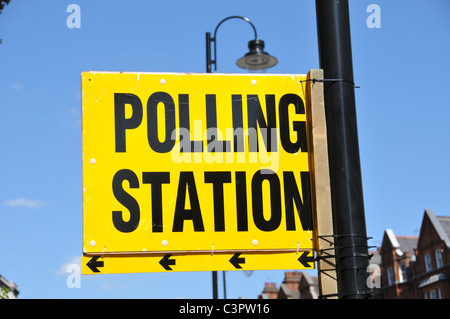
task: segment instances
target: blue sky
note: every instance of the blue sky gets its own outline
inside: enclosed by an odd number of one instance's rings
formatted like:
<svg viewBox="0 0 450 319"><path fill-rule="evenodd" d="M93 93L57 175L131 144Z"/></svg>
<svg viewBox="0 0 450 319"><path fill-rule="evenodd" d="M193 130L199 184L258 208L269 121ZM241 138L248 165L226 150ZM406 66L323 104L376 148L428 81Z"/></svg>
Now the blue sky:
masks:
<svg viewBox="0 0 450 319"><path fill-rule="evenodd" d="M0 16L0 143L1 147L0 170L0 274L19 285L20 298L211 298L211 272L124 274L81 277L81 288L68 288L66 265L79 262L82 251L81 89L80 76L81 71L205 72L205 32L212 32L220 20L231 15L247 16L255 24L259 37L265 41L267 51L278 58L279 63L267 73L305 74L310 69L319 68L314 0L281 0L274 6L274 1L184 1L178 0L156 1L135 0L127 2L113 0L79 1L52 0L44 2L12 0ZM449 117L448 84L450 45L449 0L350 0L350 6L354 75L356 84L356 99L367 230L370 245L380 245L384 229L392 228L397 235L418 235L425 207L433 209L436 215L450 215ZM234 62L247 51L247 43L253 36L251 28L242 20L229 20L218 31L218 71L222 73L242 73ZM227 273L227 298L256 298L268 280L280 284L284 277L284 271L256 271L249 278L237 270ZM73 3L81 7L81 28L68 28L66 8ZM381 8L381 28L368 28L366 20L370 14L365 10L372 2ZM222 297L222 278L219 274L219 297Z"/></svg>

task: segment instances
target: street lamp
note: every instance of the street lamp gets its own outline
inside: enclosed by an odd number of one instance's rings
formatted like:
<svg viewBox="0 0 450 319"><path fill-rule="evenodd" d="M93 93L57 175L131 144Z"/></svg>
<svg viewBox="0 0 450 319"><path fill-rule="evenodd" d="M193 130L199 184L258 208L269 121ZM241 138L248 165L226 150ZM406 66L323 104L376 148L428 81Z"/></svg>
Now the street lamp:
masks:
<svg viewBox="0 0 450 319"><path fill-rule="evenodd" d="M237 60L236 64L243 69L252 70L264 70L274 66L278 63L278 60L264 51L264 41L257 38L257 32L255 27L251 21L248 18L240 16L230 16L219 22L215 29L213 38L210 32L206 32L206 55L207 73L211 73L211 67L213 63L217 71L217 50L216 39L217 31L220 25L227 20L236 18L241 19L249 23L253 27L255 39L254 40L250 40L248 45L249 51L241 58ZM214 43L214 60L211 56L211 43Z"/></svg>

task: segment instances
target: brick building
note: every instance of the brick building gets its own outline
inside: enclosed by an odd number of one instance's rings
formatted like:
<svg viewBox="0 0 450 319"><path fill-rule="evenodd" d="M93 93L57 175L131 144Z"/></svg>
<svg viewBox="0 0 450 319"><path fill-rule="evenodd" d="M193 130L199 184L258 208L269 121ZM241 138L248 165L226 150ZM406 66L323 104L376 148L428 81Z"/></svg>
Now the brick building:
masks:
<svg viewBox="0 0 450 319"><path fill-rule="evenodd" d="M396 236L392 229L386 229L384 235L382 244L378 251L381 257L380 269L381 273L381 288L375 290L374 298L391 299L450 299L450 217L436 216L431 209L426 209L424 215L420 231L419 237L403 236Z"/></svg>
<svg viewBox="0 0 450 319"><path fill-rule="evenodd" d="M413 276L415 287L418 287L415 298L444 299L450 299L450 293L449 289L450 281L450 217L445 216L435 216L431 210L426 210L421 227L419 239L417 247L416 261Z"/></svg>
<svg viewBox="0 0 450 319"><path fill-rule="evenodd" d="M418 237L404 236L396 236L392 229L386 229L384 233L382 246L377 250L381 257L379 260L381 261L380 267L381 271L381 291L376 289L376 298L390 299L403 298L414 298L411 278L412 278L412 266L416 259L415 251L417 246Z"/></svg>
<svg viewBox="0 0 450 319"><path fill-rule="evenodd" d="M312 277L306 272L292 271L285 272L285 277L278 290L276 283L266 282L263 292L258 297L258 299L318 299L318 282L317 277Z"/></svg>

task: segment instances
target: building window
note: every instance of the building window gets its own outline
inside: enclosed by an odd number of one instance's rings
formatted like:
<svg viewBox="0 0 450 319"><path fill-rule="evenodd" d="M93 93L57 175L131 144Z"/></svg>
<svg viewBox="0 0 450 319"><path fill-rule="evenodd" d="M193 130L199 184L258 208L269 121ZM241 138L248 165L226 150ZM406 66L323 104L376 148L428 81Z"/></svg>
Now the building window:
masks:
<svg viewBox="0 0 450 319"><path fill-rule="evenodd" d="M441 288L438 288L438 299L442 299L442 297Z"/></svg>
<svg viewBox="0 0 450 319"><path fill-rule="evenodd" d="M437 268L439 268L443 266L442 256L441 249L439 248L435 250L436 264Z"/></svg>
<svg viewBox="0 0 450 319"><path fill-rule="evenodd" d="M430 299L436 299L436 290L431 290L430 293Z"/></svg>
<svg viewBox="0 0 450 319"><path fill-rule="evenodd" d="M426 272L429 272L431 269L432 271L431 258L429 253L428 253L424 255L425 259L425 264Z"/></svg>
<svg viewBox="0 0 450 319"><path fill-rule="evenodd" d="M388 271L388 282L389 286L394 284L395 282L395 280L394 271L392 267L389 267L387 271Z"/></svg>
<svg viewBox="0 0 450 319"><path fill-rule="evenodd" d="M404 282L408 280L407 272L407 268L405 264L403 263L402 262L399 266L399 282Z"/></svg>

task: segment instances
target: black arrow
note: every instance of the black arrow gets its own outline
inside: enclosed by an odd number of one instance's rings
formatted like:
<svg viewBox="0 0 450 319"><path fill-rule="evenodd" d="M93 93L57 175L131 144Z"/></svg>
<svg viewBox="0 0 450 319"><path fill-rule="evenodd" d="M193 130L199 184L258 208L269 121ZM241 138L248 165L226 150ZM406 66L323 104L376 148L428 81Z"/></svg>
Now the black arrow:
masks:
<svg viewBox="0 0 450 319"><path fill-rule="evenodd" d="M104 262L102 261L98 261L98 258L100 258L100 256L94 256L86 265L95 273L99 272L101 271L96 268L99 267L104 267Z"/></svg>
<svg viewBox="0 0 450 319"><path fill-rule="evenodd" d="M173 255L169 254L166 254L159 262L164 268L166 270L172 270L172 267L171 269L170 265L174 265L176 264L176 260L174 259L168 259Z"/></svg>
<svg viewBox="0 0 450 319"><path fill-rule="evenodd" d="M241 265L239 264L244 264L245 262L245 258L240 258L238 257L242 254L240 253L235 253L230 260L229 260L232 265L237 269L242 269Z"/></svg>
<svg viewBox="0 0 450 319"><path fill-rule="evenodd" d="M305 251L298 259L298 260L304 267L308 268L313 267L308 263L316 261L314 259L314 257L310 257L308 256L309 252L307 251Z"/></svg>

